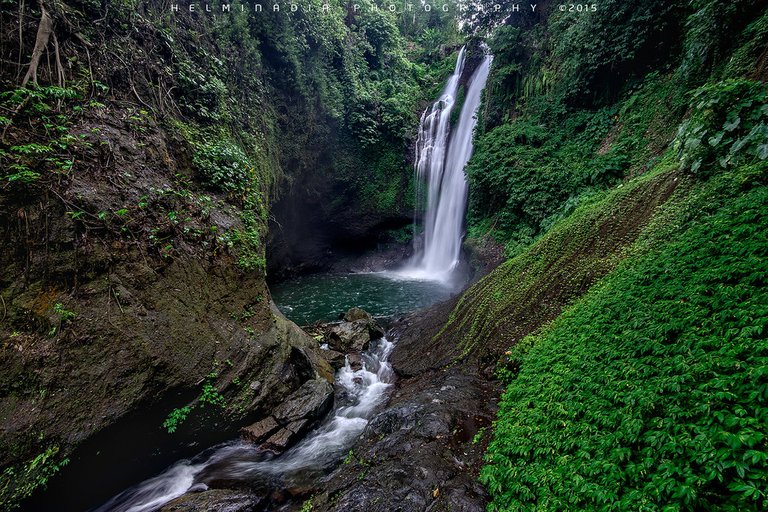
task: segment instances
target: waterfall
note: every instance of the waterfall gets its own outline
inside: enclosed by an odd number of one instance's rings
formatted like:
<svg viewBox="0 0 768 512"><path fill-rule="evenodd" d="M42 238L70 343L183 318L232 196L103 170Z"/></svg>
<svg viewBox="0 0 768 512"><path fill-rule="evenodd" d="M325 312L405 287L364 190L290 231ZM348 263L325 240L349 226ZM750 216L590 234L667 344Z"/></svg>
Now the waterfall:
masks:
<svg viewBox="0 0 768 512"><path fill-rule="evenodd" d="M260 490L302 487L314 481L338 463L348 452L375 412L385 399L395 377L388 359L395 345L385 337L374 341L362 355L363 367L354 371L348 361L336 374L337 393L334 412L319 426L295 446L282 454L273 456L248 442L237 440L211 448L193 458L179 461L161 473L115 496L94 512L154 512L170 501L186 493L206 490L212 482L234 482Z"/></svg>
<svg viewBox="0 0 768 512"><path fill-rule="evenodd" d="M465 97L456 126L451 130L451 115L459 90L459 80L464 69L465 57L465 48L461 48L454 71L449 79L439 99L422 115L417 142L415 164L415 177L417 185L417 199L422 195L422 183L426 183L427 203L425 214L423 247L416 254L410 264L399 273L408 277L448 281L459 262L468 187L464 171L473 149L472 138L476 122L476 114L489 73L492 57L488 54L476 69L466 85Z"/></svg>

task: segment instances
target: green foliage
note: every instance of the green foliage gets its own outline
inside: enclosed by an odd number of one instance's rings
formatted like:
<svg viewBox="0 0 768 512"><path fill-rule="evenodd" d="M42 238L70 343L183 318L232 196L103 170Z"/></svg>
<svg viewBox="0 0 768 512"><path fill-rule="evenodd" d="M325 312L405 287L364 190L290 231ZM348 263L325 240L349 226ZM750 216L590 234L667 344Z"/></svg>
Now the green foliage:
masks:
<svg viewBox="0 0 768 512"><path fill-rule="evenodd" d="M679 43L680 24L683 12L688 9L687 2L679 1L653 0L635 4L620 0L609 0L598 3L596 12L574 12L555 10L550 17L548 29L553 36L550 62L557 63L557 80L554 86L571 104L581 105L602 102L613 99L629 79L643 74L676 54Z"/></svg>
<svg viewBox="0 0 768 512"><path fill-rule="evenodd" d="M237 247L239 252L238 263L240 267L246 270L259 272L263 274L266 270L265 245L262 238L265 236L267 211L262 202L251 197L247 201L241 217L244 227L231 231L229 240Z"/></svg>
<svg viewBox="0 0 768 512"><path fill-rule="evenodd" d="M559 221L545 234L532 245L521 242L516 248L516 254L467 290L462 296L438 336L450 336L457 348L457 357L475 356L494 360L520 340L527 331L551 320L572 300L585 292L594 282L614 269L649 220L653 206L663 202L673 181L671 174L677 169L671 154L650 172L610 192L598 192L581 200L572 213Z"/></svg>
<svg viewBox="0 0 768 512"><path fill-rule="evenodd" d="M59 457L60 448L56 445L51 445L32 459L24 463L5 468L0 476L0 506L5 510L14 510L19 506L21 501L30 496L40 487L45 487L49 479L69 462L68 458Z"/></svg>
<svg viewBox="0 0 768 512"><path fill-rule="evenodd" d="M218 371L215 370L207 375L203 383L201 392L195 403L178 408L172 410L162 424L169 434L174 433L178 428L188 417L192 411L198 407L203 407L209 405L224 409L227 405L226 400L217 388L215 382L219 375ZM217 361L214 366L218 368L219 362Z"/></svg>
<svg viewBox="0 0 768 512"><path fill-rule="evenodd" d="M208 54L204 49L199 49L205 62L212 63L211 75L206 75L193 64L188 62L180 62L178 75L183 95L181 103L187 113L195 116L204 121L220 121L225 117L224 105L228 92L226 85L219 76L224 63L217 58Z"/></svg>
<svg viewBox="0 0 768 512"><path fill-rule="evenodd" d="M54 306L54 313L59 316L60 324L66 323L76 318L77 314L74 312L66 309L62 304L57 302Z"/></svg>
<svg viewBox="0 0 768 512"><path fill-rule="evenodd" d="M678 74L680 79L692 84L703 83L718 65L726 60L735 41L736 37L756 14L760 12L760 0L736 0L723 4L715 0L692 0L685 26L685 36L682 59ZM754 40L754 34L748 34L749 40ZM754 59L750 64L754 67Z"/></svg>
<svg viewBox="0 0 768 512"><path fill-rule="evenodd" d="M463 84L459 86L454 104L449 121L452 128L456 126L458 122L462 108L466 98L466 92Z"/></svg>
<svg viewBox="0 0 768 512"><path fill-rule="evenodd" d="M242 190L248 182L253 169L244 151L237 144L226 139L210 143L199 142L193 156L193 163L207 182L224 191Z"/></svg>
<svg viewBox="0 0 768 512"><path fill-rule="evenodd" d="M513 121L490 127L488 131L477 136L474 154L466 169L470 185L468 221L470 236L490 234L506 245L510 256L524 248L596 191L616 184L629 175L645 171L653 166L674 136L674 129L686 107L677 83L671 77L650 73L617 103L594 110L567 108L537 96L527 98L521 114Z"/></svg>
<svg viewBox="0 0 768 512"><path fill-rule="evenodd" d="M495 57L483 105L475 153L467 168L470 190L468 227L470 234L489 234L506 245L510 256L527 245L578 204L582 197L652 167L671 141L688 106L689 83L702 83L711 72L753 75L768 37L768 19L753 0L740 0L723 7L711 0L664 2L660 0L636 5L617 0L596 5L597 12L571 12L552 5L544 23L535 23L529 15L511 16L495 30L489 42ZM691 120L681 128L678 137L683 167L701 166L717 159L728 165L737 165L765 155L765 123L758 105L766 101L756 84L738 86L725 79L721 85L705 85L698 94ZM482 14L474 20L482 25Z"/></svg>
<svg viewBox="0 0 768 512"><path fill-rule="evenodd" d="M389 230L383 234L384 241L392 241L404 245L411 243L414 233L414 224L410 224L401 228Z"/></svg>
<svg viewBox="0 0 768 512"><path fill-rule="evenodd" d="M208 404L221 407L225 407L225 400L223 396L212 383L208 382L203 385L203 389L201 394L198 399L200 404Z"/></svg>
<svg viewBox="0 0 768 512"><path fill-rule="evenodd" d="M540 221L557 209L567 196L568 183L562 180L568 177L551 164L555 144L543 127L519 121L513 124L505 124L493 130L477 141L476 153L467 169L467 176L473 185L471 203L470 222L474 223L486 215L494 214L497 224L496 229L506 234L515 229L520 237L526 225L530 234L538 233Z"/></svg>
<svg viewBox="0 0 768 512"><path fill-rule="evenodd" d="M73 169L75 162L72 152L90 147L84 136L77 137L69 132L77 115L84 113L88 105L84 106L82 92L72 88L64 88L56 86L37 86L33 85L27 88L18 88L0 93L0 107L9 113L9 117L0 118L0 126L4 126L2 135L20 130L39 129L38 136L33 139L25 137L19 140L24 142L11 145L0 144L0 165L3 169L0 173L0 180L12 185L29 185L37 183L41 178L49 178L56 174L69 174Z"/></svg>
<svg viewBox="0 0 768 512"><path fill-rule="evenodd" d="M669 208L641 245L647 248L633 256L542 333L525 341L523 349L514 356L520 371L506 374L511 381L503 399L481 479L493 495L489 510L563 510L764 510L768 505L765 489L768 482L768 339L768 287L768 189L765 182L765 166L741 168L735 177L721 176L691 192L688 199Z"/></svg>
<svg viewBox="0 0 768 512"><path fill-rule="evenodd" d="M682 168L698 174L715 172L718 167L726 169L742 164L766 160L768 156L768 88L764 83L741 80L727 80L702 86L693 93L692 115L680 126L677 139L678 153Z"/></svg>
<svg viewBox="0 0 768 512"><path fill-rule="evenodd" d="M655 28L646 6L627 5L596 17L551 16L546 31L504 29L495 43L502 58L494 62L475 154L467 169L470 182L469 236L495 235L516 256L468 290L443 331L455 335L464 354L498 354L497 343L508 349L498 375L508 383L482 479L492 494L491 510L760 510L766 507L765 487L768 481L766 381L757 369L766 365L764 336L766 257L766 89L754 67L768 38L765 15L746 0L719 9L715 2L697 2L702 14L680 1L665 7L687 23L684 28L672 15ZM620 219L634 208L625 201L637 193L648 206L664 191L627 177L671 171L679 165L700 178L683 180L672 204L663 208L636 242L636 233L613 237L630 225ZM597 277L609 274L598 288L552 324L522 339L517 320L535 326L556 316L565 296L579 297ZM606 196L600 190L623 179L622 188ZM654 54L637 50L649 44L667 49ZM667 149L677 133L678 159ZM583 53L571 51L582 44L596 51ZM689 94L690 83L700 83L710 82ZM532 296L540 300L540 308L531 307Z"/></svg>
<svg viewBox="0 0 768 512"><path fill-rule="evenodd" d="M8 181L10 183L17 182L25 184L29 184L33 183L40 178L40 174L31 170L26 166L22 164L11 164L9 168L11 172L0 177L0 179Z"/></svg>
<svg viewBox="0 0 768 512"><path fill-rule="evenodd" d="M177 429L186 419L191 411L191 406L185 406L183 407L174 409L169 414L162 426L166 429L169 434L174 433Z"/></svg>
<svg viewBox="0 0 768 512"><path fill-rule="evenodd" d="M743 77L754 78L759 75L759 71L755 65L756 62L759 62L766 46L768 46L768 11L765 11L762 15L748 25L741 35L737 40L740 44L735 49L730 59L727 60L723 73L724 77Z"/></svg>

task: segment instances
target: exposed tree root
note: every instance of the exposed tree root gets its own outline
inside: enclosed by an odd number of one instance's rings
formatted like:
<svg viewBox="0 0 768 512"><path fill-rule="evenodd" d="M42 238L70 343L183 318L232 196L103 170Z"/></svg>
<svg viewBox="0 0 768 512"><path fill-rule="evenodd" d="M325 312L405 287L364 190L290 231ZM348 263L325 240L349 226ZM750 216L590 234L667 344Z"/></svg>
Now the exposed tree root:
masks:
<svg viewBox="0 0 768 512"><path fill-rule="evenodd" d="M37 85L37 72L42 55L47 46L53 30L53 20L44 5L43 0L39 0L41 12L41 16L36 37L35 45L33 51L28 70L21 83L22 87L26 86L30 80Z"/></svg>

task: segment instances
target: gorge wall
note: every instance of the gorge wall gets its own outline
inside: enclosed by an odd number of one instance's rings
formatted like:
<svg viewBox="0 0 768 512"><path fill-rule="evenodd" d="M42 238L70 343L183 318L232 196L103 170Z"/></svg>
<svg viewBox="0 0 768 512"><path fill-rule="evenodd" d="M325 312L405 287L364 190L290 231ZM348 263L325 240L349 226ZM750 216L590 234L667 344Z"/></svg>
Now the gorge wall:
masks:
<svg viewBox="0 0 768 512"><path fill-rule="evenodd" d="M274 16L232 12L226 17L170 11L164 2L110 1L99 3L77 1L24 4L2 11L2 53L0 219L1 376L0 381L0 504L15 507L67 464L77 465L79 446L139 411L150 410L158 425L143 425L147 429L167 428L174 449L211 434L211 425L218 424L219 438L248 419L259 419L310 379L333 380L331 369L316 354L316 343L273 308L265 277L325 265L327 251L375 241L381 232L411 222L412 206L406 151L424 89L440 82L455 33L439 16L430 22L445 29L426 52L422 42L405 44L425 19L398 26L393 16L369 8L356 14L343 3L334 4L335 16L319 17L301 11ZM75 508L96 503L68 503Z"/></svg>

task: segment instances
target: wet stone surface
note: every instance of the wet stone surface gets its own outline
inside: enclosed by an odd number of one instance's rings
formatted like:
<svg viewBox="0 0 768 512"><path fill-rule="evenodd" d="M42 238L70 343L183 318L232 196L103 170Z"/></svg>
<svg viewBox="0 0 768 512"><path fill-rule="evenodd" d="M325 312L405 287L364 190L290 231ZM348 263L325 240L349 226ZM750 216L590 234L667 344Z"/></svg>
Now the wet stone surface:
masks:
<svg viewBox="0 0 768 512"><path fill-rule="evenodd" d="M352 451L350 463L340 466L324 479L320 486L323 492L312 501L316 510L384 512L440 510L461 511L484 511L488 499L477 478L488 437L483 428L490 426L496 410L497 385L455 368L424 373L417 377L401 381L386 409L373 418Z"/></svg>

